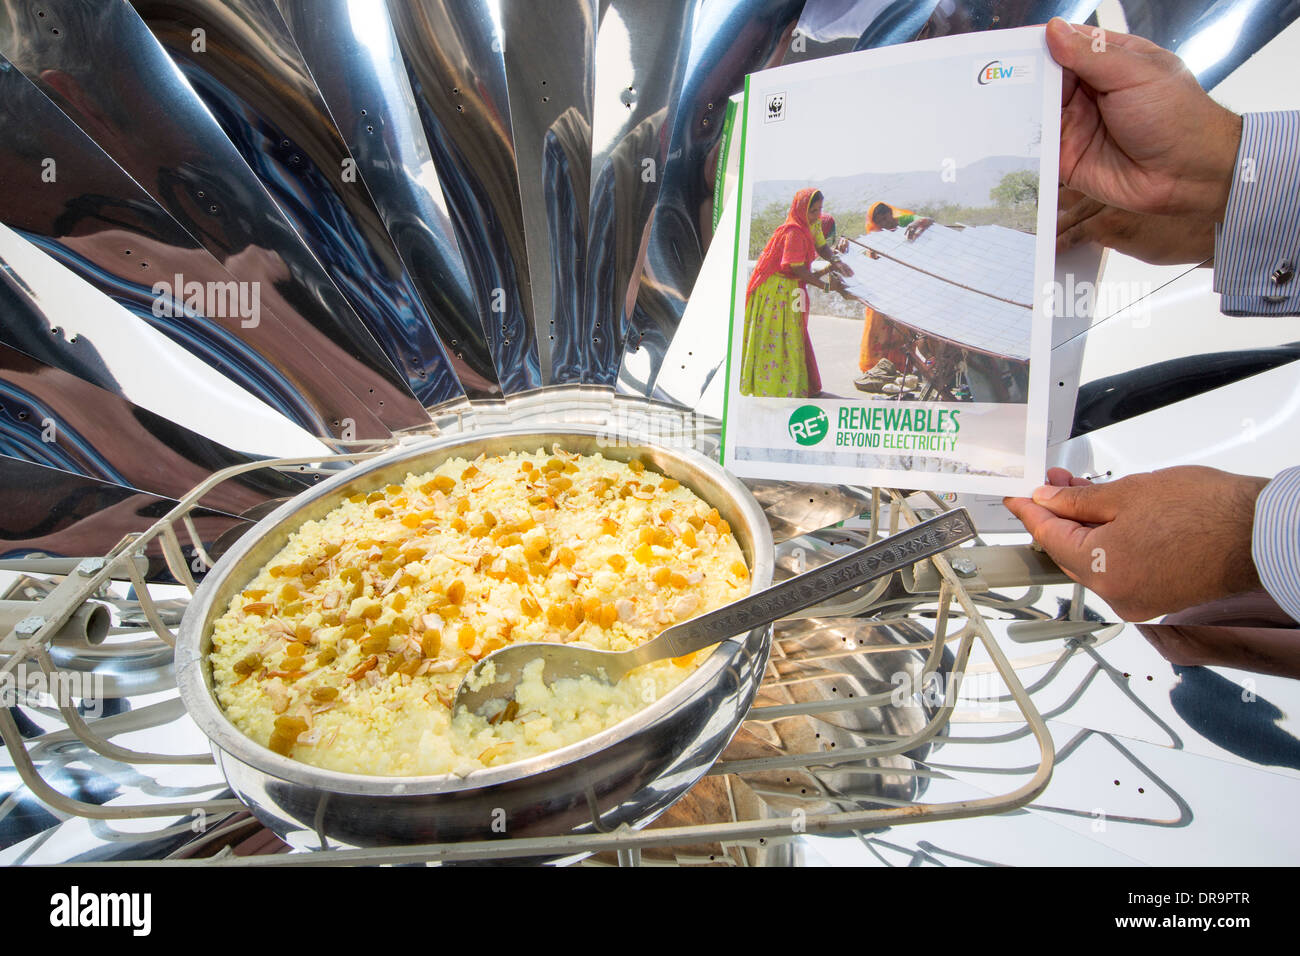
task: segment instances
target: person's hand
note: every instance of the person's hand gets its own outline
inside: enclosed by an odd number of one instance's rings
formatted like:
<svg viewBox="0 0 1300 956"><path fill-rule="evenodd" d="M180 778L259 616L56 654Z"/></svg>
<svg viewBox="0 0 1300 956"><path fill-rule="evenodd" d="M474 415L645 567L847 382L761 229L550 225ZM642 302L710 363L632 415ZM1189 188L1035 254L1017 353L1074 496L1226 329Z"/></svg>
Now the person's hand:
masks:
<svg viewBox="0 0 1300 956"><path fill-rule="evenodd" d="M1064 69L1061 127L1060 172L1062 183L1108 205L1134 212L1222 221L1241 135L1241 118L1211 100L1177 56L1140 37L1074 25L1054 17L1045 31L1051 54Z"/></svg>
<svg viewBox="0 0 1300 956"><path fill-rule="evenodd" d="M854 273L851 267L842 261L836 260L832 268L836 272L844 276L852 276Z"/></svg>
<svg viewBox="0 0 1300 956"><path fill-rule="evenodd" d="M839 254L843 254L848 251L848 239L845 237L839 237L835 242L833 247L835 252Z"/></svg>
<svg viewBox="0 0 1300 956"><path fill-rule="evenodd" d="M906 227L905 237L907 241L913 241L923 233L934 221L930 218L921 218L913 222Z"/></svg>
<svg viewBox="0 0 1300 956"><path fill-rule="evenodd" d="M1233 474L1202 466L1184 466L1125 477L1104 484L1091 484L1060 468L1048 471L1049 482L1028 498L1006 498L1003 502L1071 579L1084 585L1106 601L1124 621L1140 621L1261 586L1251 553L1255 500L1269 479Z"/></svg>
<svg viewBox="0 0 1300 956"><path fill-rule="evenodd" d="M1214 225L1212 221L1186 217L1174 217L1140 214L1108 205L1074 190L1062 187L1058 196L1057 253L1061 254L1080 244L1093 241L1149 263L1160 265L1192 263L1209 264L1214 254Z"/></svg>
<svg viewBox="0 0 1300 956"><path fill-rule="evenodd" d="M827 277L827 281L828 291L831 291L842 294L846 288L841 277L836 271L832 270Z"/></svg>

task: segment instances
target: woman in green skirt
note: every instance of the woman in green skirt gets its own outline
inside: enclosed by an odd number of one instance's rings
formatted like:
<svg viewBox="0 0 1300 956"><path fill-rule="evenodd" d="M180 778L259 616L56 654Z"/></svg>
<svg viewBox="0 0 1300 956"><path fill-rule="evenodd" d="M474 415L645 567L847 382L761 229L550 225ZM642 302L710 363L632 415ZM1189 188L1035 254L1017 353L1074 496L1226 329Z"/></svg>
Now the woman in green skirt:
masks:
<svg viewBox="0 0 1300 956"><path fill-rule="evenodd" d="M811 397L821 392L814 358L808 354L807 319L809 303L807 285L811 283L826 292L842 288L834 271L817 275L810 269L825 241L820 235L823 193L810 187L797 191L786 219L775 231L761 252L747 286L740 386L741 394L762 397Z"/></svg>

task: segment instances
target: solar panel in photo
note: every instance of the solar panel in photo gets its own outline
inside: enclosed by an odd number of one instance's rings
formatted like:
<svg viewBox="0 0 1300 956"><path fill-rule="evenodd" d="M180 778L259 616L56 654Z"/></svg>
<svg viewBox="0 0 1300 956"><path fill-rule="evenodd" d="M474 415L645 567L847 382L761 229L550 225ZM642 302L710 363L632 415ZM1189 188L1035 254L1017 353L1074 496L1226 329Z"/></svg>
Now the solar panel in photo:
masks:
<svg viewBox="0 0 1300 956"><path fill-rule="evenodd" d="M860 238L863 244L902 263L946 281L967 287L978 292L1029 306L1033 303L1035 236L997 225L976 226L958 230L935 224L910 241L906 237L906 229L901 227L893 231L874 232Z"/></svg>
<svg viewBox="0 0 1300 956"><path fill-rule="evenodd" d="M873 309L923 333L947 340L964 347L1019 360L1029 359L1031 309L1011 304L939 279L885 258L872 259L865 253L849 253L843 258L856 274L844 280L848 291L867 302Z"/></svg>

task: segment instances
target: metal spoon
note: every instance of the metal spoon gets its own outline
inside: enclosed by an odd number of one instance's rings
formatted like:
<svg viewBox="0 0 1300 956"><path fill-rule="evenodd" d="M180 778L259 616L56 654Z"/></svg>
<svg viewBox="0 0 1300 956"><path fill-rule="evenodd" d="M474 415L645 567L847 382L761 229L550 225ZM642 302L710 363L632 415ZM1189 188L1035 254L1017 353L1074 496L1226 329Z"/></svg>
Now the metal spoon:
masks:
<svg viewBox="0 0 1300 956"><path fill-rule="evenodd" d="M973 538L977 534L966 509L955 509L899 532L883 540L735 602L667 628L649 642L624 652L600 651L571 645L541 642L521 643L498 650L477 662L459 683L451 712L456 713L462 705L477 713L491 701L513 698L525 666L538 659L544 660L543 680L548 684L560 679L588 676L613 684L632 669L657 660L689 654L804 609ZM473 686L489 663L494 667L493 678L478 688Z"/></svg>

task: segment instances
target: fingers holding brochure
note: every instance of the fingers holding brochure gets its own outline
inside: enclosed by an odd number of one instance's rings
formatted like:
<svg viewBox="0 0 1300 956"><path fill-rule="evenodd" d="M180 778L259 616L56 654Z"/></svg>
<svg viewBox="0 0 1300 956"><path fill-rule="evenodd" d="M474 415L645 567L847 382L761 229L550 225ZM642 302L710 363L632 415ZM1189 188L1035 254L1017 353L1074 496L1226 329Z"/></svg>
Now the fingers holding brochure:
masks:
<svg viewBox="0 0 1300 956"><path fill-rule="evenodd" d="M1222 221L1242 129L1241 118L1212 100L1177 56L1141 38L1068 23L1056 17L1045 30L1050 53L1064 69L1060 156L1061 182L1107 204L1133 212Z"/></svg>

